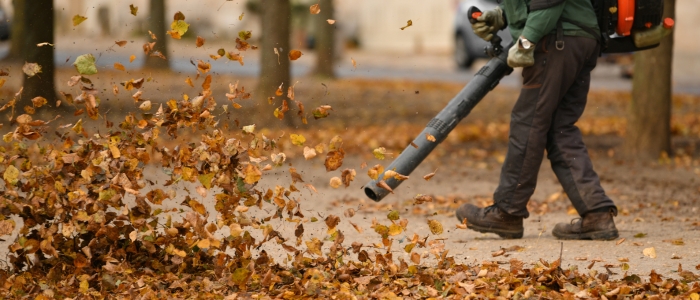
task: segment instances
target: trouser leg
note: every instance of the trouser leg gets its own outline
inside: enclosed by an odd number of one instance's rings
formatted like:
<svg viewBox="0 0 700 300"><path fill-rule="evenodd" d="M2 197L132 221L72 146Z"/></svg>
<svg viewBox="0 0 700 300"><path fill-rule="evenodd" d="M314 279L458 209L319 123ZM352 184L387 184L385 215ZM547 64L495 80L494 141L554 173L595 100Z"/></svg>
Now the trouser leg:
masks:
<svg viewBox="0 0 700 300"><path fill-rule="evenodd" d="M499 185L494 194L494 202L502 210L509 214L517 216L528 217L527 204L536 187L537 177L547 143L548 133L552 124L553 116L561 100L568 91L572 87L591 57L597 57L596 40L578 37L564 37L565 45L564 50L556 50L550 35L536 45L535 58L535 65L523 69L523 87L520 95L512 111L508 149L501 173Z"/></svg>
<svg viewBox="0 0 700 300"><path fill-rule="evenodd" d="M588 212L600 208L614 206L613 202L604 192L597 174L594 170L580 131L578 127L574 125L582 115L586 105L590 82L590 73L596 66L597 56L593 55L587 60L578 76L566 93L559 104L553 116L551 125L547 138L547 155L553 170L572 203L580 215L584 215Z"/></svg>

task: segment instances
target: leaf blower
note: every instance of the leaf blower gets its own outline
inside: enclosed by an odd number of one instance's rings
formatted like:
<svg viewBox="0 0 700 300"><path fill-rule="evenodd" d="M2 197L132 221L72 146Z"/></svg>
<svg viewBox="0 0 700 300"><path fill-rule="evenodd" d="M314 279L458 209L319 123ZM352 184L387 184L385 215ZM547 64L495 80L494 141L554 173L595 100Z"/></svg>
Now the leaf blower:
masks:
<svg viewBox="0 0 700 300"><path fill-rule="evenodd" d="M474 77L447 105L438 115L429 122L424 130L413 141L385 170L391 170L402 175L409 175L428 155L457 125L483 98L487 93L497 86L501 79L513 71L507 64L507 51L503 51L499 35L494 35L490 45L486 47L485 51L492 59L476 73ZM395 177L384 178L384 172L378 176L378 180L373 180L364 186L365 195L375 201L380 201L403 181ZM472 24L481 15L481 11L475 7L471 7L467 13ZM430 135L434 137L436 141L430 141L426 137Z"/></svg>

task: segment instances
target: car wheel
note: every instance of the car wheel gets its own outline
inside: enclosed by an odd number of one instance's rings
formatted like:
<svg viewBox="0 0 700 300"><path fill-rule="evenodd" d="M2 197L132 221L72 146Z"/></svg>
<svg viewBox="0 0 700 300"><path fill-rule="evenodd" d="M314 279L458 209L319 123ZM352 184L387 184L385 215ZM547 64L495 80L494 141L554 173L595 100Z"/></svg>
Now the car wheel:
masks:
<svg viewBox="0 0 700 300"><path fill-rule="evenodd" d="M461 34L457 34L455 38L455 42L454 57L455 62L459 68L464 69L471 67L474 61L474 57L470 54L467 46L465 37Z"/></svg>

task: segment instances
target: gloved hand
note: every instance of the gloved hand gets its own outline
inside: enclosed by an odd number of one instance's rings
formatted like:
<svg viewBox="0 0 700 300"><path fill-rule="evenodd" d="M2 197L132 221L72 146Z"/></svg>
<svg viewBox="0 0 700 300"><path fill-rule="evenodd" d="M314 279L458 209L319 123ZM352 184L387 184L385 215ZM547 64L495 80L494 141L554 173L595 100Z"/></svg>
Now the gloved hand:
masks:
<svg viewBox="0 0 700 300"><path fill-rule="evenodd" d="M493 34L498 31L504 28L505 24L505 21L503 17L503 12L500 7L496 7L495 9L483 12L481 16L475 20L478 21L471 25L474 33L481 38L487 41L489 41L493 38Z"/></svg>
<svg viewBox="0 0 700 300"><path fill-rule="evenodd" d="M535 47L533 44L529 49L525 49L521 44L519 40L510 48L508 54L507 59L507 63L510 67L514 68L521 67L528 67L534 65L534 53Z"/></svg>

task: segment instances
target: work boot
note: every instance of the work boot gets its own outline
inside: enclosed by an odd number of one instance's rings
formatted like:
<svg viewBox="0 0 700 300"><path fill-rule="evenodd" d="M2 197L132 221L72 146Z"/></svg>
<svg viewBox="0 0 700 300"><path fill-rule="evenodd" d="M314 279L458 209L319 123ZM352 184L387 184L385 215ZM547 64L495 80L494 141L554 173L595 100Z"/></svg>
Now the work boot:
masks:
<svg viewBox="0 0 700 300"><path fill-rule="evenodd" d="M563 223L557 223L551 233L556 237L560 239L583 240L583 239L600 240L612 240L619 237L618 231L614 223L613 217L617 215L615 208L608 208L598 212L590 212L586 214L581 218L573 219L569 224Z"/></svg>
<svg viewBox="0 0 700 300"><path fill-rule="evenodd" d="M494 205L482 208L469 204L464 204L457 209L456 215L461 224L465 218L466 224L469 229L484 233L494 233L503 238L510 239L518 239L523 237L523 218L511 215L504 212Z"/></svg>

